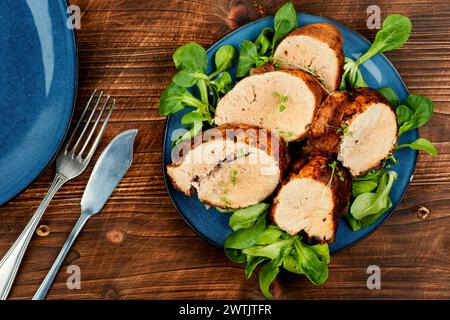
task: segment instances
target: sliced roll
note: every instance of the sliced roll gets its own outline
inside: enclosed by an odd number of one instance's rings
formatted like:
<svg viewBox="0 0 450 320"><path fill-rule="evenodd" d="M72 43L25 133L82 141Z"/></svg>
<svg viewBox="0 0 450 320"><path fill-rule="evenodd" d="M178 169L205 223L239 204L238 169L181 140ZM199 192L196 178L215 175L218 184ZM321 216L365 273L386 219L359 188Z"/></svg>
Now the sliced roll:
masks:
<svg viewBox="0 0 450 320"><path fill-rule="evenodd" d="M280 71L259 72L243 79L228 93L221 99L216 108L215 123L219 125L228 124L246 124L270 129L276 132L286 141L300 140L305 136L310 126L315 111L326 96L325 91L314 77L305 72L298 70L278 70Z"/></svg>
<svg viewBox="0 0 450 320"><path fill-rule="evenodd" d="M308 138L308 143L313 153L326 153L334 155L344 166L348 168L353 176L360 176L383 165L385 159L393 153L397 144L397 124L395 111L389 102L375 90L368 88L361 88L350 91L342 92L336 92L329 96L317 110Z"/></svg>
<svg viewBox="0 0 450 320"><path fill-rule="evenodd" d="M345 212L348 201L350 197L352 181L351 177L347 169L343 168L339 163L334 162L335 167L334 172L331 166L333 166L333 160L323 156L315 156L299 167L298 172L293 172L283 183L276 196L272 210L272 220L283 230L291 235L295 235L299 233L305 234L309 239L314 239L323 242L333 242L335 237L338 221Z"/></svg>
<svg viewBox="0 0 450 320"><path fill-rule="evenodd" d="M285 151L285 145L277 135L273 134L268 130L243 125L241 126L223 126L205 131L202 136L198 137L192 142L184 142L174 149L172 156L173 163L167 166L167 172L175 188L187 195L193 195L197 192L199 200L206 204L216 207L230 209L244 208L258 203L265 199L273 193L281 180L286 166Z"/></svg>
<svg viewBox="0 0 450 320"><path fill-rule="evenodd" d="M279 44L274 53L274 58L280 63L283 68L294 69L308 70L317 75L318 78L330 92L337 90L340 85L344 62L343 43L343 38L339 30L333 25L329 23L318 23L304 26L293 31Z"/></svg>

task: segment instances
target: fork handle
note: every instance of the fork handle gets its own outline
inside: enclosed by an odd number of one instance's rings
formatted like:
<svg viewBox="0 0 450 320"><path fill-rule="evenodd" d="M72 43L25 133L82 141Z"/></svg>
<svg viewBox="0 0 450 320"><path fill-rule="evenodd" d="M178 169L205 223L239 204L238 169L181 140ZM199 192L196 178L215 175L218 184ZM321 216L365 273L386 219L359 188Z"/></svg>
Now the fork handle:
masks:
<svg viewBox="0 0 450 320"><path fill-rule="evenodd" d="M84 226L88 219L89 219L90 215L86 213L82 213L74 227L69 235L67 240L47 275L37 291L33 297L33 300L44 300L64 260L67 254L70 250L78 235Z"/></svg>
<svg viewBox="0 0 450 320"><path fill-rule="evenodd" d="M47 193L31 219L18 238L0 262L0 300L6 300L15 278L25 252L37 226L49 203L56 193L64 183L69 179L62 175L57 173Z"/></svg>

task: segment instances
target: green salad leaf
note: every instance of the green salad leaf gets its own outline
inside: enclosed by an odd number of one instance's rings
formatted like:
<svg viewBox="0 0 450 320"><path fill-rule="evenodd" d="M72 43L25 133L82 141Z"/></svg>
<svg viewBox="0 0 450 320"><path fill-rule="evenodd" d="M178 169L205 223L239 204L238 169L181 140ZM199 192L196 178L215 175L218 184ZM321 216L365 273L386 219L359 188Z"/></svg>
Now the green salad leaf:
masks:
<svg viewBox="0 0 450 320"><path fill-rule="evenodd" d="M393 183L397 177L397 173L393 171L386 171L381 177L378 187L375 193L369 192L365 192L358 195L353 202L350 208L350 212L352 216L356 219L361 221L364 218L368 216L376 215L382 211L389 207L390 200L389 197L389 193L392 187Z"/></svg>
<svg viewBox="0 0 450 320"><path fill-rule="evenodd" d="M383 52L391 51L400 48L408 39L411 33L412 29L412 25L410 19L402 15L398 14L392 14L387 16L383 22L381 30L377 32L375 39L367 52L357 59L357 65L362 64L371 58Z"/></svg>
<svg viewBox="0 0 450 320"><path fill-rule="evenodd" d="M236 56L237 56L236 49L231 45L223 45L216 51L214 60L216 69L209 77L211 79L223 72L232 68L235 62Z"/></svg>
<svg viewBox="0 0 450 320"><path fill-rule="evenodd" d="M234 232L226 239L225 246L226 248L237 249L243 249L248 248L254 245L258 240L263 233L265 229L266 223L266 214L263 214L254 225L248 228L243 228L238 230Z"/></svg>
<svg viewBox="0 0 450 320"><path fill-rule="evenodd" d="M269 260L264 257L250 256L247 256L247 264L245 268L245 273L246 279L250 279L251 276L258 265L267 260Z"/></svg>
<svg viewBox="0 0 450 320"><path fill-rule="evenodd" d="M258 37L255 42L255 44L257 47L257 51L260 56L263 56L269 53L271 49L273 36L274 34L274 29L270 27L265 27L262 31L260 35Z"/></svg>
<svg viewBox="0 0 450 320"><path fill-rule="evenodd" d="M411 143L399 145L398 144L397 149L408 147L415 150L421 150L426 152L430 155L437 155L437 151L433 144L428 140L424 138L419 138Z"/></svg>
<svg viewBox="0 0 450 320"><path fill-rule="evenodd" d="M324 283L328 277L329 272L328 269L328 264L330 261L329 249L327 244L321 244L310 246L303 243L298 239L295 239L294 245L294 249L288 257L284 261L283 268L293 273L304 274L313 284L320 285Z"/></svg>
<svg viewBox="0 0 450 320"><path fill-rule="evenodd" d="M376 90L380 93L389 101L394 108L397 108L400 102L400 99L391 87L383 87Z"/></svg>
<svg viewBox="0 0 450 320"><path fill-rule="evenodd" d="M231 75L226 71L222 71L217 78L213 81L212 80L212 84L218 92L224 94L228 92L230 88L232 81Z"/></svg>
<svg viewBox="0 0 450 320"><path fill-rule="evenodd" d="M274 26L275 32L273 37L272 50L273 51L277 45L281 42L282 39L294 29L298 27L297 17L295 9L292 3L288 2L279 9L276 14L274 18Z"/></svg>
<svg viewBox="0 0 450 320"><path fill-rule="evenodd" d="M229 225L233 231L238 231L236 230L252 227L258 220L270 207L270 205L265 203L260 203L255 205L242 209L237 210L229 219Z"/></svg>
<svg viewBox="0 0 450 320"><path fill-rule="evenodd" d="M204 48L198 44L193 42L182 46L176 50L173 56L173 60L175 67L179 70L198 71L202 73L206 73L207 57L206 52Z"/></svg>
<svg viewBox="0 0 450 320"><path fill-rule="evenodd" d="M403 105L399 105L396 110L397 119L398 127L400 128L404 123L408 122L411 118L413 113L407 106Z"/></svg>
<svg viewBox="0 0 450 320"><path fill-rule="evenodd" d="M262 56L258 54L258 50L256 44L248 40L244 40L241 44L240 48L240 52L237 69L236 73L236 77L240 78L248 75L251 69L256 66L261 66L265 64L270 61L270 58L266 56Z"/></svg>
<svg viewBox="0 0 450 320"><path fill-rule="evenodd" d="M238 263L246 263L245 272L246 278L250 278L256 268L260 265L259 276L259 282L261 291L265 297L271 298L270 286L280 271L280 267L297 274L303 274L316 284L322 284L328 276L328 265L330 261L330 257L328 245L308 245L302 242L300 237L289 235L278 227L274 225L266 225L267 211L271 207L267 204L261 203L244 209L237 210L230 218L229 225L234 231L227 239L225 243L225 252L231 261Z"/></svg>
<svg viewBox="0 0 450 320"><path fill-rule="evenodd" d="M197 82L199 79L208 80L208 78L204 73L198 72L193 72L186 70L182 70L173 76L172 81L179 86L187 88L194 86Z"/></svg>
<svg viewBox="0 0 450 320"><path fill-rule="evenodd" d="M402 124L399 130L399 136L406 132L420 127L430 120L434 111L434 105L432 101L427 97L419 95L411 95L402 103L411 111L410 114L411 114L408 120L404 120L407 118L400 119L402 120Z"/></svg>
<svg viewBox="0 0 450 320"><path fill-rule="evenodd" d="M274 61L273 54L275 48L284 37L294 29L298 27L296 12L293 4L290 2L282 6L277 12L274 18L274 28L268 27L264 28L254 43L248 40L244 40L241 44L236 75L239 78L247 76L252 68L264 65L270 62Z"/></svg>
<svg viewBox="0 0 450 320"><path fill-rule="evenodd" d="M382 29L378 31L374 40L370 48L355 61L349 58L346 58L344 68L344 72L341 83L340 89L366 87L368 86L364 81L361 73L359 69L359 66L375 56L381 53L397 49L401 47L408 39L412 30L412 25L410 19L400 14L393 14L387 16L383 22Z"/></svg>
<svg viewBox="0 0 450 320"><path fill-rule="evenodd" d="M167 88L163 93L159 101L159 111L161 115L167 115L176 113L184 109L185 106L195 107L201 110L207 109L207 106L201 101L196 98L185 88L172 83Z"/></svg>
<svg viewBox="0 0 450 320"><path fill-rule="evenodd" d="M282 239L284 240L279 240L270 244L264 245L257 245L250 247L244 249L243 252L244 253L250 256L255 256L266 257L270 259L274 259L279 256L280 253L282 249L286 247L291 245L294 241L291 239Z"/></svg>

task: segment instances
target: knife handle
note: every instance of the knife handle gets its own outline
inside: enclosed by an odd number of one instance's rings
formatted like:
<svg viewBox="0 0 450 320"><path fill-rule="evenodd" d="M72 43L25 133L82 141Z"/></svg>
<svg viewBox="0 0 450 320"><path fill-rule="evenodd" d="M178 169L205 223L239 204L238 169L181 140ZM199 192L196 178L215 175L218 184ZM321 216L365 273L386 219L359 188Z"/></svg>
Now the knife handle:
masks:
<svg viewBox="0 0 450 320"><path fill-rule="evenodd" d="M47 193L31 219L18 238L0 262L0 300L6 300L26 250L31 239L49 203L56 193L64 183L69 180L65 177L57 173Z"/></svg>
<svg viewBox="0 0 450 320"><path fill-rule="evenodd" d="M44 280L35 294L32 300L44 300L64 260L67 254L70 250L78 235L91 215L87 213L82 213L76 224L72 230L59 254L50 270Z"/></svg>

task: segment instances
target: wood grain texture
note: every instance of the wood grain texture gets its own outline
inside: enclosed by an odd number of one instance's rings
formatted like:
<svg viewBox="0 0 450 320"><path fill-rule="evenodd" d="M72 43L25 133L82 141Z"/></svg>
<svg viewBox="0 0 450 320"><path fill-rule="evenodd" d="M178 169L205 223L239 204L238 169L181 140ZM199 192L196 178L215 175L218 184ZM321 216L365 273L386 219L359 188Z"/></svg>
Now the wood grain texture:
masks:
<svg viewBox="0 0 450 320"><path fill-rule="evenodd" d="M82 13L81 28L77 33L79 52L79 88L76 119L93 88L101 88L117 99L117 108L99 149L103 149L115 134L130 128L139 129L133 166L115 191L102 213L89 221L70 253L49 294L48 299L252 299L261 298L256 279L245 280L242 267L229 262L221 250L213 248L191 231L175 211L167 195L162 177L161 159L162 141L165 121L157 112L157 99L175 72L170 57L177 47L189 41L197 41L206 48L237 27L265 15L272 15L284 1L222 0L71 0L72 4L79 5ZM421 135L435 142L440 154L435 157L420 154L413 182L400 206L386 223L362 243L332 257L329 279L323 287L316 287L300 276L283 274L276 284L277 297L289 299L404 298L450 298L450 125L450 1L365 0L361 1L339 0L315 1L295 1L297 10L337 19L372 40L376 31L366 29L367 6L375 4L380 6L383 16L393 12L405 14L413 20L414 33L403 49L387 54L404 79L411 92L427 95L437 103L434 117L421 131ZM10 297L14 299L30 299L53 262L79 214L79 203L93 164L81 177L66 184L51 203L42 221L52 229L48 237L33 237ZM43 197L53 178L54 170L52 166L25 191L0 209L0 255L7 251L24 227ZM82 290L68 290L66 286L66 265L77 264L82 272ZM382 273L382 290L368 290L366 286L366 267L373 264L380 266ZM422 204L431 210L430 218L423 220L417 218L416 211Z"/></svg>

